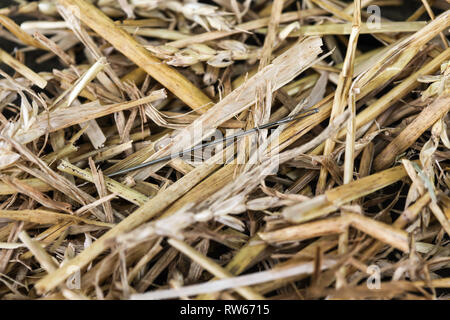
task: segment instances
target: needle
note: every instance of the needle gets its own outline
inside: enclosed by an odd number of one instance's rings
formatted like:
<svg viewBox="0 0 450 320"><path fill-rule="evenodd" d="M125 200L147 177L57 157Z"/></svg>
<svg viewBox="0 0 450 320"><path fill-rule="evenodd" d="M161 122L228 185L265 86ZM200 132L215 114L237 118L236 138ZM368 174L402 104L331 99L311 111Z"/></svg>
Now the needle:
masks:
<svg viewBox="0 0 450 320"><path fill-rule="evenodd" d="M233 139L237 138L256 132L260 130L269 128L304 118L316 113L320 110L316 108L303 111L298 113L273 122L262 125L227 137L209 142L208 143L200 144L189 149L184 150L177 153L166 156L143 163L138 165L115 172L107 175L107 177L111 177L122 174L149 166L158 163L174 159L176 157L180 157L190 152Z"/></svg>

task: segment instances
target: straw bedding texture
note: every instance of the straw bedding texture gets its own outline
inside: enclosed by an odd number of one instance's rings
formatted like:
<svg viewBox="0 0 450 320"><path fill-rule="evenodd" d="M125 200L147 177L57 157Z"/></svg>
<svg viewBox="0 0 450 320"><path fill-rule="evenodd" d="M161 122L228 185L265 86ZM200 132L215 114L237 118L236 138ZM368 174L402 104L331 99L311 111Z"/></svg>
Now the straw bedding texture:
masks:
<svg viewBox="0 0 450 320"><path fill-rule="evenodd" d="M450 117L450 49L448 43L450 8L448 1L364 0L259 0L167 1L109 0L44 0L10 2L0 10L0 299L448 299L450 291ZM253 128L258 128L235 139L225 138ZM273 122L277 124L268 129L260 126ZM194 147L195 151L179 154Z"/></svg>

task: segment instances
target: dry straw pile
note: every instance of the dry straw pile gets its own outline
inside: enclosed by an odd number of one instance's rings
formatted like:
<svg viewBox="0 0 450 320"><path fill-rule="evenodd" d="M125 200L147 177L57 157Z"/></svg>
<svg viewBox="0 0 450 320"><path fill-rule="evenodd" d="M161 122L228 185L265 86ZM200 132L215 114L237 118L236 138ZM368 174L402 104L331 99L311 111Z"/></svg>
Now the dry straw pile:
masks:
<svg viewBox="0 0 450 320"><path fill-rule="evenodd" d="M371 0L241 0L43 0L15 2L0 9L0 298L9 299L449 299L450 277L450 143L448 134L450 102L450 51L447 38L450 25L449 1ZM216 146L119 174L111 174L229 135L307 111L317 112Z"/></svg>

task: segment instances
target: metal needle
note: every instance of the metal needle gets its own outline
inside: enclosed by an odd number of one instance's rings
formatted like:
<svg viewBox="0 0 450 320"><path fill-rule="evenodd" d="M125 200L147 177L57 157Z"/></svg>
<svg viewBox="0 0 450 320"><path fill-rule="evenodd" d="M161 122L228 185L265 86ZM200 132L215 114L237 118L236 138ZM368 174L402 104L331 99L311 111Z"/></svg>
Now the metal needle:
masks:
<svg viewBox="0 0 450 320"><path fill-rule="evenodd" d="M237 138L256 132L260 130L269 128L286 123L287 123L307 117L318 112L317 108L302 111L294 115L286 117L282 119L253 128L227 137L202 144L198 144L198 145L188 149L156 159L125 169L112 173L111 173L106 176L111 177L122 174L139 169L147 167L154 164L174 159L174 158L183 156L183 155L194 151L200 149L213 145L221 143L232 139Z"/></svg>

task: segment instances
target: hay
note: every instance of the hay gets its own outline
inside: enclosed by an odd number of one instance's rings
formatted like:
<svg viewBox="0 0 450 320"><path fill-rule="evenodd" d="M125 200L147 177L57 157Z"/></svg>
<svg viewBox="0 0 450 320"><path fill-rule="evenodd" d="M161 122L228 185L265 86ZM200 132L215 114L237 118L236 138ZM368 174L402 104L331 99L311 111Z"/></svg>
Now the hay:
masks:
<svg viewBox="0 0 450 320"><path fill-rule="evenodd" d="M43 0L0 8L1 67L0 78L0 299L443 299L449 297L450 193L450 150L449 130L450 90L449 5L441 1L344 1L334 0L287 1L130 1ZM380 9L381 17L367 8L373 5ZM379 276L378 288L370 281ZM270 131L266 123L277 123Z"/></svg>

